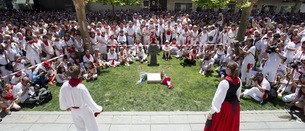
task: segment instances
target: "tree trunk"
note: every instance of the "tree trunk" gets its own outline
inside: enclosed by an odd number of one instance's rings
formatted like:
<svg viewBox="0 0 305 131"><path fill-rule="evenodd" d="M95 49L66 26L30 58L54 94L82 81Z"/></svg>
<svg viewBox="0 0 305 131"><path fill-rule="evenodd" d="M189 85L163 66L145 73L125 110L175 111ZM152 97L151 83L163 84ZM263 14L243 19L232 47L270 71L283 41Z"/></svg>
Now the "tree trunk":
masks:
<svg viewBox="0 0 305 131"><path fill-rule="evenodd" d="M116 19L115 10L115 6L116 5L112 4L112 15L113 19Z"/></svg>
<svg viewBox="0 0 305 131"><path fill-rule="evenodd" d="M298 13L300 10L302 4L304 0L297 0L295 6L292 7L292 13Z"/></svg>
<svg viewBox="0 0 305 131"><path fill-rule="evenodd" d="M240 41L244 41L246 30L249 23L249 18L254 4L255 4L253 1L249 7L242 8L242 11L240 23L237 36L237 40Z"/></svg>
<svg viewBox="0 0 305 131"><path fill-rule="evenodd" d="M90 50L91 53L92 51L92 46L90 42L89 41L88 22L87 24L87 22L85 10L85 1L83 0L73 0L74 6L75 6L75 10L77 15L79 27L80 27L79 29L81 33L81 35L85 45L85 50Z"/></svg>

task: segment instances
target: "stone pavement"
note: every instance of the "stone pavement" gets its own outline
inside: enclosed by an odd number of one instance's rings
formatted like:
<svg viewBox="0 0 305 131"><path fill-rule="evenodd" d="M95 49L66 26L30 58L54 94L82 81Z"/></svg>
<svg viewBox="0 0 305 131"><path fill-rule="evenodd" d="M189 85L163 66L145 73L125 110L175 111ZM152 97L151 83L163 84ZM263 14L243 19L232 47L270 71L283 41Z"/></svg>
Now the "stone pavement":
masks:
<svg viewBox="0 0 305 131"><path fill-rule="evenodd" d="M105 112L96 118L99 126L99 130L104 131L202 131L205 123L207 112ZM6 116L0 124L0 131L76 131L75 127L72 123L70 112L31 112L21 111L19 112L13 112L12 115ZM240 131L245 131L305 131L305 123L299 122L295 120L290 120L290 115L284 110L276 110L272 111L241 111L241 118Z"/></svg>

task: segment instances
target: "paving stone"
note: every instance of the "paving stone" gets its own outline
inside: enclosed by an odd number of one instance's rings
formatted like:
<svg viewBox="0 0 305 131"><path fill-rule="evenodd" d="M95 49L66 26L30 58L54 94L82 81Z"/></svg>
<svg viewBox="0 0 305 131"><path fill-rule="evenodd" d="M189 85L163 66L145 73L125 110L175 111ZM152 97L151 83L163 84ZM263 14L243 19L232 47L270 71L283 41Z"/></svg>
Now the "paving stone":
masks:
<svg viewBox="0 0 305 131"><path fill-rule="evenodd" d="M188 124L171 124L167 125L151 125L151 131L192 131L190 125Z"/></svg>
<svg viewBox="0 0 305 131"><path fill-rule="evenodd" d="M99 131L109 131L110 125L111 124L98 124L98 127ZM75 126L76 125L72 124L69 129L68 131L77 131Z"/></svg>
<svg viewBox="0 0 305 131"><path fill-rule="evenodd" d="M165 115L166 116L151 116L151 122L152 124L156 123L160 123L167 124L169 123L169 116Z"/></svg>
<svg viewBox="0 0 305 131"><path fill-rule="evenodd" d="M72 125L68 124L33 124L28 131L67 131L70 127Z"/></svg>
<svg viewBox="0 0 305 131"><path fill-rule="evenodd" d="M113 117L114 116L104 116L103 115L96 117L96 119L97 123L110 124L112 123Z"/></svg>
<svg viewBox="0 0 305 131"><path fill-rule="evenodd" d="M131 129L131 125L111 125L109 131L133 131Z"/></svg>
<svg viewBox="0 0 305 131"><path fill-rule="evenodd" d="M0 126L1 124L0 129L0 131L26 131L33 125L31 124L17 124L19 125L13 124L2 124L1 122Z"/></svg>
<svg viewBox="0 0 305 131"><path fill-rule="evenodd" d="M204 115L187 115L188 122L192 124L196 123L197 124L204 123L206 120L206 116Z"/></svg>
<svg viewBox="0 0 305 131"><path fill-rule="evenodd" d="M60 115L56 120L54 123L71 123L69 124L73 123L72 116L70 115Z"/></svg>
<svg viewBox="0 0 305 131"><path fill-rule="evenodd" d="M150 127L151 129L150 125L150 124L145 125L147 124L143 125L131 125L130 130L131 131L150 131L151 130Z"/></svg>
<svg viewBox="0 0 305 131"><path fill-rule="evenodd" d="M292 122L266 122L266 125L272 129L290 129L294 128L298 129L299 128L303 128L305 131L305 124L303 123L298 123L294 121L290 121Z"/></svg>
<svg viewBox="0 0 305 131"><path fill-rule="evenodd" d="M205 124L190 124L192 131L197 130L201 130L202 131L204 128Z"/></svg>
<svg viewBox="0 0 305 131"><path fill-rule="evenodd" d="M253 122L251 123L240 123L240 129L244 130L248 129L246 130L251 129L251 130L258 129L258 130L265 129L269 129L269 128L266 124L265 122Z"/></svg>
<svg viewBox="0 0 305 131"><path fill-rule="evenodd" d="M187 115L170 115L169 118L169 122L172 123L189 123L188 120Z"/></svg>
<svg viewBox="0 0 305 131"><path fill-rule="evenodd" d="M27 114L29 115L21 115L16 122L21 123L34 123L39 120L40 116L41 115L33 115Z"/></svg>
<svg viewBox="0 0 305 131"><path fill-rule="evenodd" d="M112 124L130 124L131 122L131 116L114 116L112 120Z"/></svg>
<svg viewBox="0 0 305 131"><path fill-rule="evenodd" d="M150 116L132 116L132 123L135 124L144 124L142 123L150 124L151 123L150 118Z"/></svg>
<svg viewBox="0 0 305 131"><path fill-rule="evenodd" d="M59 115L41 115L36 122L37 123L53 123L58 119Z"/></svg>

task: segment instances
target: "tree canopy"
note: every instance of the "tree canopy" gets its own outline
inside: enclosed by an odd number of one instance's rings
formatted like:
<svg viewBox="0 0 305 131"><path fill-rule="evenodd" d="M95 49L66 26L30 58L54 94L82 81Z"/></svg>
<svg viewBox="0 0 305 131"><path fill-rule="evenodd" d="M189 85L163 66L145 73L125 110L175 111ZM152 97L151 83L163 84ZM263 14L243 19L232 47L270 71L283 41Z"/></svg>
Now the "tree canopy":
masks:
<svg viewBox="0 0 305 131"><path fill-rule="evenodd" d="M120 6L133 5L139 5L141 2L141 0L85 0L87 1L98 2L112 5L116 6Z"/></svg>
<svg viewBox="0 0 305 131"><path fill-rule="evenodd" d="M252 2L253 3L254 3L258 0L191 0L195 3L196 3L199 7L206 6L210 8L223 8L230 2L234 2L236 3L238 7L242 8L246 8L250 6Z"/></svg>

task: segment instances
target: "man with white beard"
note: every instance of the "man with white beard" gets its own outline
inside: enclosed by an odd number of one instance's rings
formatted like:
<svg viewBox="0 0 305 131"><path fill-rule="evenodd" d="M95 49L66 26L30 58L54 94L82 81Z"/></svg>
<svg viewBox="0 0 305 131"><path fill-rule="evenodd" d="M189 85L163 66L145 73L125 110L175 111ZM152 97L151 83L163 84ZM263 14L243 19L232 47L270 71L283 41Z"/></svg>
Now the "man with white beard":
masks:
<svg viewBox="0 0 305 131"><path fill-rule="evenodd" d="M67 110L72 112L72 118L74 123L77 130L78 131L84 131L87 129L90 131L98 131L98 127L95 119L94 116L96 117L99 114L104 111L102 107L96 104L92 98L87 88L81 82L81 74L80 67L78 66L74 66L70 67L69 72L71 79L63 84L60 90L59 97L60 110Z"/></svg>

